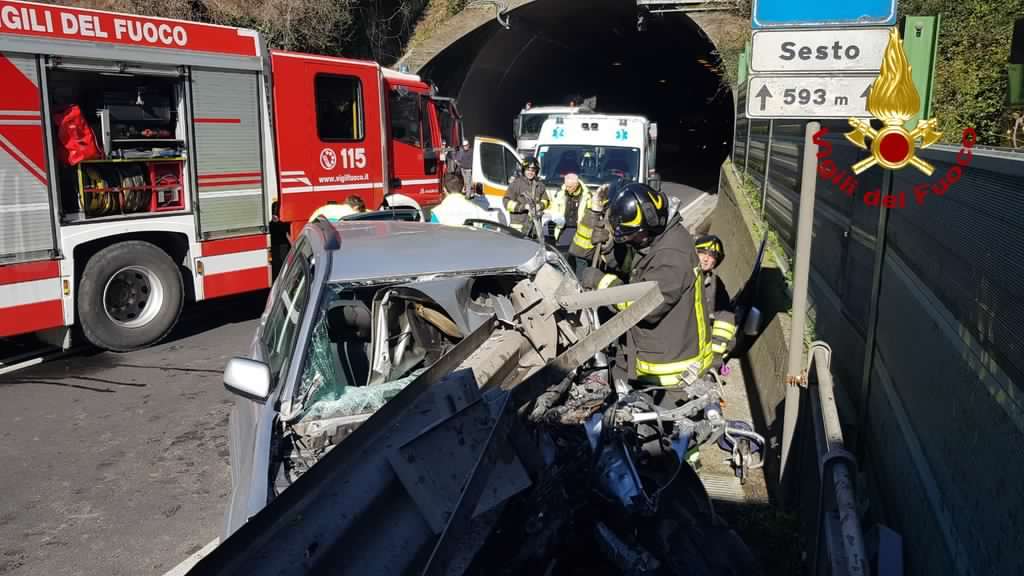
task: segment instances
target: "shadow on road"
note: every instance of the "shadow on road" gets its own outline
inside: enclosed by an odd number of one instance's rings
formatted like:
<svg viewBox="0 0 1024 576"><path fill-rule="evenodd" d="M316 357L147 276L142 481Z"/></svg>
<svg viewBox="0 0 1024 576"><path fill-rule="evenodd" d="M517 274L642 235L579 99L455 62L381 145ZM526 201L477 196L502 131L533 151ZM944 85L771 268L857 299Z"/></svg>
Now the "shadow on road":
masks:
<svg viewBox="0 0 1024 576"><path fill-rule="evenodd" d="M59 381L36 378L11 378L0 380L0 386L20 384L38 384L74 388L96 392L109 393L113 393L116 391L111 388L104 388L82 384L74 383L74 381L82 381L117 386L137 388L144 388L149 385L145 384L132 382L125 382L86 376L74 376L65 381Z"/></svg>
<svg viewBox="0 0 1024 576"><path fill-rule="evenodd" d="M183 311L182 316L172 332L161 344L165 344L192 337L226 325L249 321L259 318L263 311L269 294L269 289L261 291L189 304Z"/></svg>

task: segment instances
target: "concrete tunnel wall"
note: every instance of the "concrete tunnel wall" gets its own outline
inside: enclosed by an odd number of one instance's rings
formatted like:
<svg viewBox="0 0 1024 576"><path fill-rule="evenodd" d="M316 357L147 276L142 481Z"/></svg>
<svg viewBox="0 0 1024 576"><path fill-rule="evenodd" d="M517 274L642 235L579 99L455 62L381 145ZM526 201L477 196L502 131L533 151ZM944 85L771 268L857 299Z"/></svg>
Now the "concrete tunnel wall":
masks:
<svg viewBox="0 0 1024 576"><path fill-rule="evenodd" d="M509 11L512 29L506 30L495 21L493 8L480 26L462 24L461 36L447 44L420 66L408 61L425 78L435 83L443 95L456 96L468 136L493 136L512 141L512 120L528 101L536 106L564 104L596 95L599 112L641 114L659 123L658 169L665 180L683 183L710 192L716 191L720 165L729 153L733 141L734 109L732 92L717 71L720 63L713 43L694 20L682 14L646 15L646 30L637 31L637 10L633 0L537 0L509 3L520 6Z"/></svg>

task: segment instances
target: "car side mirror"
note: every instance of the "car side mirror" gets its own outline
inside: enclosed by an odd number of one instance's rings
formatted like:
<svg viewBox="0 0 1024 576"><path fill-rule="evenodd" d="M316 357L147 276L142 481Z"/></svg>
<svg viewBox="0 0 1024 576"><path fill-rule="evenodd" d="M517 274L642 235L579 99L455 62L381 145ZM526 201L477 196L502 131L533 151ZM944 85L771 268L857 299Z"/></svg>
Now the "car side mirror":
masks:
<svg viewBox="0 0 1024 576"><path fill-rule="evenodd" d="M261 402L265 402L269 395L271 379L269 366L265 363L251 359L235 357L230 359L224 371L223 379L225 387L231 392L247 398Z"/></svg>
<svg viewBox="0 0 1024 576"><path fill-rule="evenodd" d="M752 337L758 335L761 329L761 311L756 307L751 307L748 311L744 320L743 331L744 335Z"/></svg>

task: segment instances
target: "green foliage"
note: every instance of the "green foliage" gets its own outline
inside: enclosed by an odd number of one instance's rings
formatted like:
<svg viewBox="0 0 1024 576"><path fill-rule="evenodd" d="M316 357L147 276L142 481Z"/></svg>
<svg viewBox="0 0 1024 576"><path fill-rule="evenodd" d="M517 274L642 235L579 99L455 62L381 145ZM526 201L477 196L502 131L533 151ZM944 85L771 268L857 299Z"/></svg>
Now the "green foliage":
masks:
<svg viewBox="0 0 1024 576"><path fill-rule="evenodd" d="M938 118L944 141L955 143L960 141L963 129L973 126L977 132L979 144L994 146L1007 145L1006 129L1009 113L1007 106L1007 78L1006 65L1008 61L1014 19L1024 15L1024 0L901 0L899 7L900 15L941 15L936 72L936 82L933 100L933 114Z"/></svg>

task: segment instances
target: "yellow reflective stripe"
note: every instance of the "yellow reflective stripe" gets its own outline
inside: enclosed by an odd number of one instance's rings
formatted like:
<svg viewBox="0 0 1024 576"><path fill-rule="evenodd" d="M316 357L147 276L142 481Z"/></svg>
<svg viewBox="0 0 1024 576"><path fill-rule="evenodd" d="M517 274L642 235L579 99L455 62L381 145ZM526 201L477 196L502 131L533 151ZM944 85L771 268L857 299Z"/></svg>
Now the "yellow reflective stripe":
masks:
<svg viewBox="0 0 1024 576"><path fill-rule="evenodd" d="M628 301L626 302L618 303L615 305L618 310L622 311L627 309L627 308L633 304L633 301Z"/></svg>
<svg viewBox="0 0 1024 576"><path fill-rule="evenodd" d="M581 223L577 224L577 230L576 235L588 240L592 238L593 229L592 228Z"/></svg>
<svg viewBox="0 0 1024 576"><path fill-rule="evenodd" d="M706 319L708 318L705 314L703 304L703 283L702 276L699 266L693 269L695 277L695 317L698 321L699 359L702 371L710 368L713 362L713 352L711 348L711 343L707 333Z"/></svg>
<svg viewBox="0 0 1024 576"><path fill-rule="evenodd" d="M716 320L713 324L713 329L722 331L734 334L737 329L735 325L730 322L723 320Z"/></svg>
<svg viewBox="0 0 1024 576"><path fill-rule="evenodd" d="M577 234L574 237L573 244L587 250L594 248L594 246L590 240L586 238L584 238Z"/></svg>
<svg viewBox="0 0 1024 576"><path fill-rule="evenodd" d="M716 342L711 345L711 349L713 353L718 354L722 354L726 352L727 348L726 344L721 342Z"/></svg>
<svg viewBox="0 0 1024 576"><path fill-rule="evenodd" d="M721 338L727 340L731 339L734 335L735 331L724 330L717 327L715 327L712 332L713 338Z"/></svg>
<svg viewBox="0 0 1024 576"><path fill-rule="evenodd" d="M680 374L689 366L698 364L701 360L699 356L679 361L667 363L653 363L637 359L636 364L637 374L664 375Z"/></svg>
<svg viewBox="0 0 1024 576"><path fill-rule="evenodd" d="M597 288L600 289L608 288L611 284L618 280L618 277L612 274L605 274L598 283Z"/></svg>
<svg viewBox="0 0 1024 576"><path fill-rule="evenodd" d="M516 201L511 201L510 199L507 206L507 210L511 212L515 210L518 205Z"/></svg>

